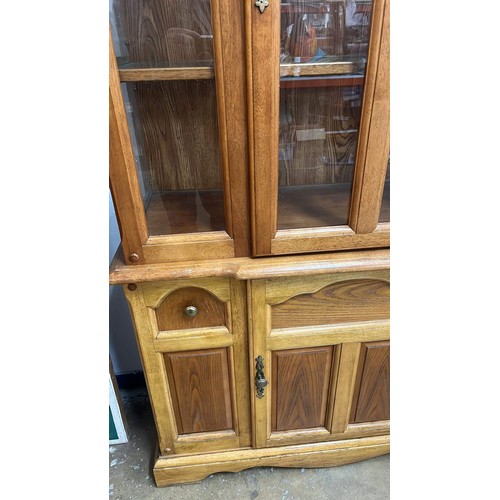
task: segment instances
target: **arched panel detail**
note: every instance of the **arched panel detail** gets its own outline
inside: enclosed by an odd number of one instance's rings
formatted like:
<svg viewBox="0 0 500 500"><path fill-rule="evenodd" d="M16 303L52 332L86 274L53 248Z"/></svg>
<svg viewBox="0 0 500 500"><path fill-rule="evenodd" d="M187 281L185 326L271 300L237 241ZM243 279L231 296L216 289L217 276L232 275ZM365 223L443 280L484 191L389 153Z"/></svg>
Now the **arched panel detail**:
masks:
<svg viewBox="0 0 500 500"><path fill-rule="evenodd" d="M390 314L390 287L388 281L371 279L350 279L327 285L314 292L303 293L295 296L285 301L271 306L272 329L282 328L356 322L365 321L388 319Z"/></svg>
<svg viewBox="0 0 500 500"><path fill-rule="evenodd" d="M226 311L225 304L212 293L204 289L196 287L184 287L176 290L165 296L155 311L159 331L222 326L226 326ZM186 313L191 313L191 316Z"/></svg>

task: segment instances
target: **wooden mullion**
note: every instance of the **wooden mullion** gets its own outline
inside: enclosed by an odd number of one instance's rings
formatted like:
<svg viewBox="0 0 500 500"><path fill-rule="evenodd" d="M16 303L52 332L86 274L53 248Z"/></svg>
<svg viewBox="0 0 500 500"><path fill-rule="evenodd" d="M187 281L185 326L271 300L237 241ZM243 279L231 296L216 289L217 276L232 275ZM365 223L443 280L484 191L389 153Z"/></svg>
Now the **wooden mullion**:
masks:
<svg viewBox="0 0 500 500"><path fill-rule="evenodd" d="M246 13L251 16L251 42L247 49L251 63L253 115L250 125L254 127L253 143L251 152L253 159L252 186L253 208L252 212L253 224L253 255L267 255L271 253L271 241L276 233L277 217L278 175L279 104L279 77L280 25L280 2L269 2L269 6L262 15L252 2L251 11Z"/></svg>

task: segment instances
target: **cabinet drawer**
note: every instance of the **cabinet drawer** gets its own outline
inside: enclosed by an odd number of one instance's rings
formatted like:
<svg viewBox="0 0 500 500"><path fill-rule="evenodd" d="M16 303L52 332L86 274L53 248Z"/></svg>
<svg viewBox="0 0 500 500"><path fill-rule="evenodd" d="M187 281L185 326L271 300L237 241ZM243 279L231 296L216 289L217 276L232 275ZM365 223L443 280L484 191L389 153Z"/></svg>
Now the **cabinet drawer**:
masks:
<svg viewBox="0 0 500 500"><path fill-rule="evenodd" d="M225 304L214 295L207 290L195 287L186 287L174 291L166 297L161 304L155 311L159 331L214 327L219 326L226 326L227 322L227 317Z"/></svg>
<svg viewBox="0 0 500 500"><path fill-rule="evenodd" d="M390 307L389 283L384 280L362 277L358 277L354 275L336 281L332 283L324 282L314 283L302 282L302 289L292 286L289 292L289 296L284 300L270 300L272 329L293 328L297 327L359 322L389 319Z"/></svg>

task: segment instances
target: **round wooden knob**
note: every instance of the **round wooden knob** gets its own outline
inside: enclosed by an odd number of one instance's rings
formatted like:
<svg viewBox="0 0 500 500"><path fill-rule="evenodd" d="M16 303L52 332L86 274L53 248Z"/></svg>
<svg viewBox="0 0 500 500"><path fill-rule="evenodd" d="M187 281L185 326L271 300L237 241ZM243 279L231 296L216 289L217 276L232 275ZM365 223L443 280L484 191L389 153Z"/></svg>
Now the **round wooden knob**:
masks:
<svg viewBox="0 0 500 500"><path fill-rule="evenodd" d="M184 309L184 313L187 317L192 318L196 316L198 312L197 308L194 306L188 306Z"/></svg>
<svg viewBox="0 0 500 500"><path fill-rule="evenodd" d="M139 255L137 253L133 253L129 256L129 260L132 262L137 262L139 259Z"/></svg>

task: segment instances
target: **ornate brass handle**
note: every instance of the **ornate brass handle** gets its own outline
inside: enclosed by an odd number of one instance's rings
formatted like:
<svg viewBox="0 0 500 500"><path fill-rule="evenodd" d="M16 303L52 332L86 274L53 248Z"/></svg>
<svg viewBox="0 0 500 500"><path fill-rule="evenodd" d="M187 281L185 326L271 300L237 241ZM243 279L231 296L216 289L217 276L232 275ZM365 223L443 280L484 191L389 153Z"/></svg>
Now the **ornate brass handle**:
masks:
<svg viewBox="0 0 500 500"><path fill-rule="evenodd" d="M260 13L262 14L269 4L269 1L267 0L258 0L255 2L255 6L259 8Z"/></svg>
<svg viewBox="0 0 500 500"><path fill-rule="evenodd" d="M194 306L188 306L184 309L184 313L187 317L192 318L196 316L198 312L197 308Z"/></svg>
<svg viewBox="0 0 500 500"><path fill-rule="evenodd" d="M263 370L264 370L264 361L263 357L259 355L255 360L256 362L256 374L255 378L256 394L259 399L264 396L264 390L268 383L265 378Z"/></svg>

